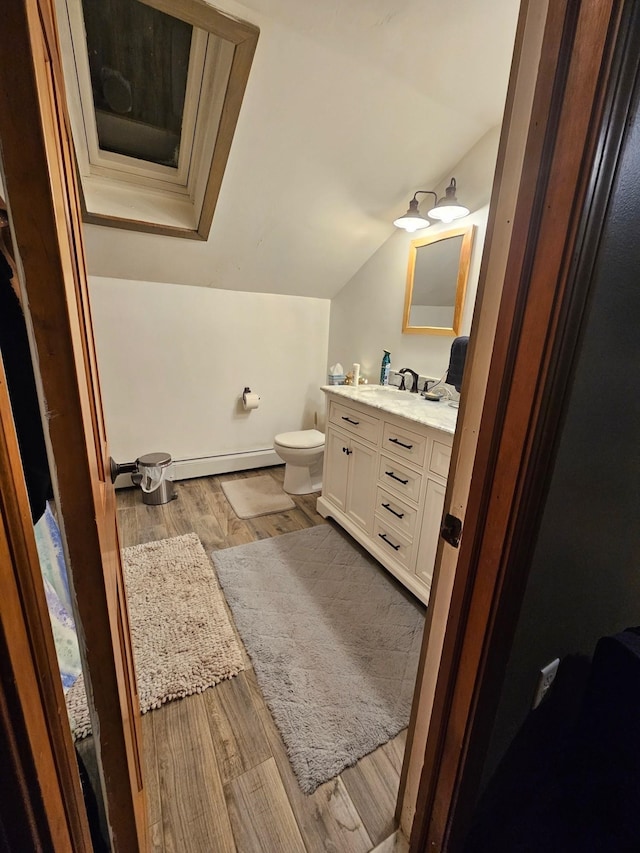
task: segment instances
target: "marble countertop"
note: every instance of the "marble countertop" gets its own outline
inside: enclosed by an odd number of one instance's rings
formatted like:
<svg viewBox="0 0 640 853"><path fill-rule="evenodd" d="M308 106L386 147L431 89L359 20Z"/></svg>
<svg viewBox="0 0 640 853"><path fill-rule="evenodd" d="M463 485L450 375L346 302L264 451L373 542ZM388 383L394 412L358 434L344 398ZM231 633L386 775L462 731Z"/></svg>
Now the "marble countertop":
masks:
<svg viewBox="0 0 640 853"><path fill-rule="evenodd" d="M419 394L406 391L401 391L394 387L374 385L361 385L357 387L345 385L329 385L320 387L323 392L381 410L451 434L455 432L458 410L451 407L445 399L437 402L427 400Z"/></svg>

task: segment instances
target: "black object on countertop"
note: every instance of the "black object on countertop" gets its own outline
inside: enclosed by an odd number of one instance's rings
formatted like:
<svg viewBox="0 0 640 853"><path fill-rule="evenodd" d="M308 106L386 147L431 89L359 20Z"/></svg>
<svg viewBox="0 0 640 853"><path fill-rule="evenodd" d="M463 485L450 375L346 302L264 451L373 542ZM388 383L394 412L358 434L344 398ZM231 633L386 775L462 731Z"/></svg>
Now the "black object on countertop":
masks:
<svg viewBox="0 0 640 853"><path fill-rule="evenodd" d="M462 384L468 344L469 340L469 336L461 336L454 339L451 347L449 364L445 380L446 383L455 387L456 391L460 392Z"/></svg>

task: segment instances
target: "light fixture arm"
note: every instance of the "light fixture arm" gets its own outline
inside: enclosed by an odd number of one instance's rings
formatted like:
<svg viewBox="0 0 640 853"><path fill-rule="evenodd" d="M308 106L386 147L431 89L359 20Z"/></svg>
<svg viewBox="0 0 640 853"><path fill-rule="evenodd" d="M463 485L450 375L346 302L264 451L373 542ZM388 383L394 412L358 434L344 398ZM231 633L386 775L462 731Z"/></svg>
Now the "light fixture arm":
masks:
<svg viewBox="0 0 640 853"><path fill-rule="evenodd" d="M409 203L409 208L405 216L411 217L415 217L416 220L423 220L427 225L430 224L419 212L419 202L417 198L419 194L432 194L437 204L438 198L434 191L428 191L420 190L415 192L413 197Z"/></svg>
<svg viewBox="0 0 640 853"><path fill-rule="evenodd" d="M429 191L420 190L416 191L413 197L413 201L417 201L417 195L422 194L429 194L433 195L437 203L438 199L437 194L433 191Z"/></svg>

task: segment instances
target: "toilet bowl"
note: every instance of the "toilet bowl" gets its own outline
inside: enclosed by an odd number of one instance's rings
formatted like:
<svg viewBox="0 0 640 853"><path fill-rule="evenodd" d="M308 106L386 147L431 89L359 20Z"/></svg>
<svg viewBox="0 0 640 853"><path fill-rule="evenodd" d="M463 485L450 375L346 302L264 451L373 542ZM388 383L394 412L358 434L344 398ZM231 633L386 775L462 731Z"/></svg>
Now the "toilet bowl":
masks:
<svg viewBox="0 0 640 853"><path fill-rule="evenodd" d="M278 434L274 440L274 450L286 464L283 488L286 493L299 495L320 491L322 484L322 469L325 435L316 429L310 429Z"/></svg>

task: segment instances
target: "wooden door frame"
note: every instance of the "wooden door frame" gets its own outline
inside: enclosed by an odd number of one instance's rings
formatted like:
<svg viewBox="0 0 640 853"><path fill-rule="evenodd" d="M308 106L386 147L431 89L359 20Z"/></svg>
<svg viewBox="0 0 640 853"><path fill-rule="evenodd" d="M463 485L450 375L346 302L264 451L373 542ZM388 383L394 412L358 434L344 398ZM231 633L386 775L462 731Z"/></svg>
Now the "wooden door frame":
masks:
<svg viewBox="0 0 640 853"><path fill-rule="evenodd" d="M524 180L518 196L496 334L462 538L427 739L410 847L411 851L457 851L464 839L480 784L480 776L529 569L530 559L562 422L563 405L589 293L589 275L577 275L578 263L596 249L583 243L586 218L589 214L602 216L612 173L611 160L619 146L625 117L615 113L612 94L621 72L617 44L626 38L630 5L614 0L567 0L550 4L543 45L544 57L535 95L532 129L525 154Z"/></svg>
<svg viewBox="0 0 640 853"><path fill-rule="evenodd" d="M104 473L104 428L89 387L95 375L95 352L82 333L88 304L80 226L77 183L64 104L64 89L52 0L17 0L6 5L0 30L0 56L17 58L3 66L3 84L0 88L0 130L5 181L26 317L29 329L36 375L39 381L53 485L80 618L78 629L79 644L92 679L86 681L97 748L98 764L106 796L107 816L114 849L134 852L146 844L146 811L137 743L139 716L136 696L121 688L126 674L131 679L132 658L120 662L114 655L112 636L126 645L127 622L112 616L107 602L114 594L105 577L99 512L113 513L115 539L115 497ZM107 557L118 559L116 542ZM56 712L66 715L64 706Z"/></svg>
<svg viewBox="0 0 640 853"><path fill-rule="evenodd" d="M488 724L498 691L509 642L527 571L513 572L514 561L534 535L541 495L549 472L549 453L558 431L559 389L564 381L557 371L561 335L570 336L582 299L566 263L566 247L577 246L580 215L590 191L591 164L598 151L598 131L604 109L602 90L608 75L608 58L621 6L613 0L555 3L546 46L556 44L559 63L549 65L543 84L553 90L553 99L544 105L540 88L536 107L546 116L543 147L528 151L530 171L521 185L512 235L506 281L518 284L505 289L479 439L475 475L472 482L452 599L418 797L418 808L411 842L412 850L447 848L466 819L480 767ZM28 97L21 102L27 113L31 107ZM113 685L102 684L101 691L115 690ZM49 226L55 228L55 211Z"/></svg>
<svg viewBox="0 0 640 853"><path fill-rule="evenodd" d="M71 850L82 853L92 849L76 759L71 737L46 601L29 505L4 371L0 361L0 753L3 757L0 768L0 841L5 840L11 850Z"/></svg>
<svg viewBox="0 0 640 853"><path fill-rule="evenodd" d="M543 40L549 9L547 0L522 0L514 43L514 51L502 125L480 274L458 423L454 438L445 499L445 510L465 522L470 483L476 451L501 300L518 201L535 180L530 165L531 152L542 147L547 116L534 112L534 94L540 86L541 69L549 68L548 51L542 52ZM429 726L457 564L458 550L441 539L438 544L433 580L403 765L396 816L405 835L410 836L415 814ZM525 169L525 151L530 154Z"/></svg>

